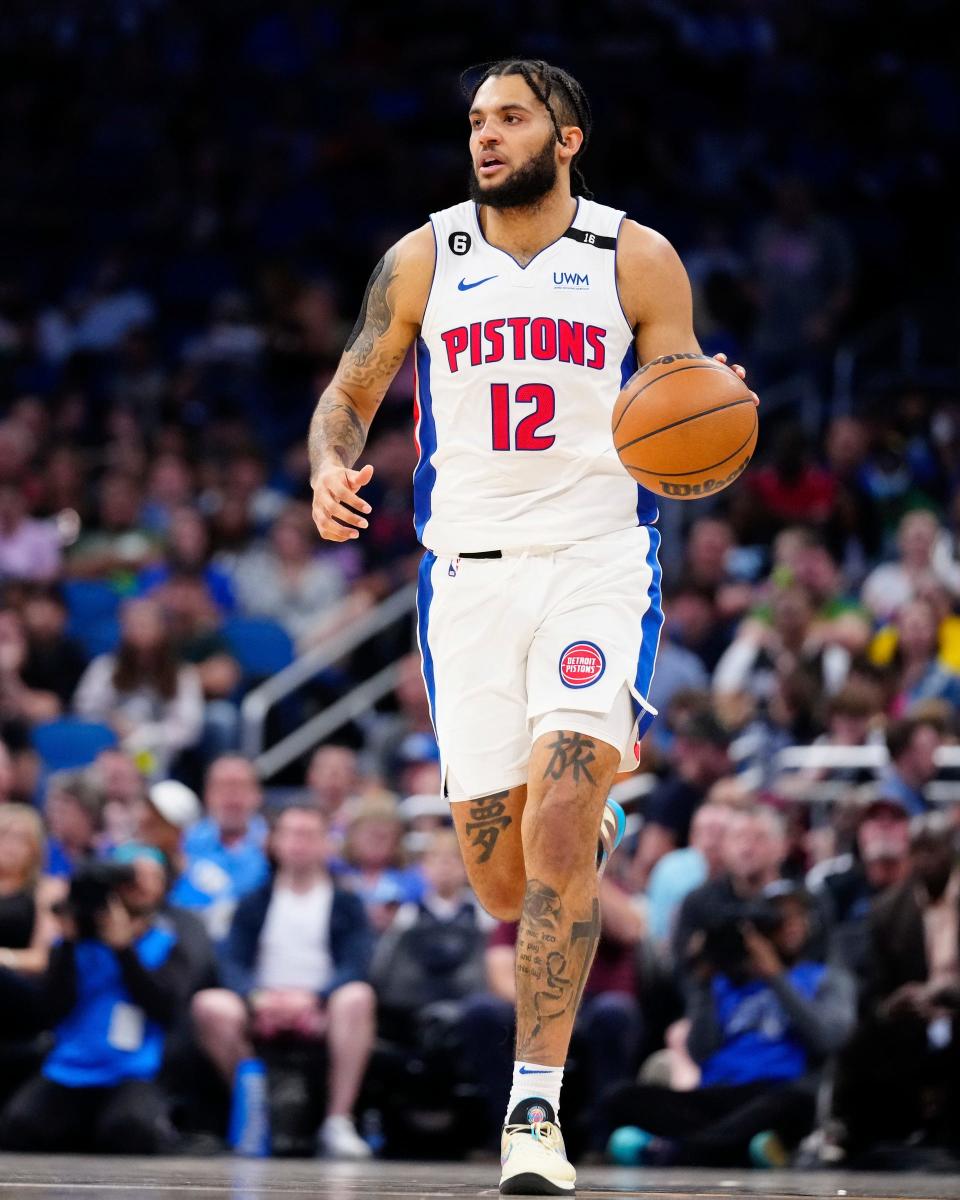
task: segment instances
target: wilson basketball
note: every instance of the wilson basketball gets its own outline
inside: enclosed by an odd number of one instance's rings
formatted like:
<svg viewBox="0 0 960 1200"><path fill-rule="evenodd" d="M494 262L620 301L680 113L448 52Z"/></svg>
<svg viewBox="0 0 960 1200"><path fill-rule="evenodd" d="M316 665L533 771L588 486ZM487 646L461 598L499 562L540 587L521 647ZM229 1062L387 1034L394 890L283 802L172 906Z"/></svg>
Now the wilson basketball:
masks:
<svg viewBox="0 0 960 1200"><path fill-rule="evenodd" d="M693 352L662 356L642 366L622 390L614 406L612 425L614 443L623 466L645 488L674 499L696 499L724 489L748 466L758 437L757 412L751 392L732 369L713 359Z"/></svg>

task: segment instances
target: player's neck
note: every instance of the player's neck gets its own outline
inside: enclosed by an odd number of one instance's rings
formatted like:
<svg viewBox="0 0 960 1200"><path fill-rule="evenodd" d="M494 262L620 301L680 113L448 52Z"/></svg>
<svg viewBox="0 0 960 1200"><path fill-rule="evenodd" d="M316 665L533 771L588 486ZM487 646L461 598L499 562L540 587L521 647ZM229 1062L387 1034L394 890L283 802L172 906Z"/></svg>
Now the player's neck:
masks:
<svg viewBox="0 0 960 1200"><path fill-rule="evenodd" d="M481 206L479 216L482 231L487 242L509 254L524 265L538 253L561 237L571 225L577 208L577 201L569 192L555 189L531 206L503 209Z"/></svg>

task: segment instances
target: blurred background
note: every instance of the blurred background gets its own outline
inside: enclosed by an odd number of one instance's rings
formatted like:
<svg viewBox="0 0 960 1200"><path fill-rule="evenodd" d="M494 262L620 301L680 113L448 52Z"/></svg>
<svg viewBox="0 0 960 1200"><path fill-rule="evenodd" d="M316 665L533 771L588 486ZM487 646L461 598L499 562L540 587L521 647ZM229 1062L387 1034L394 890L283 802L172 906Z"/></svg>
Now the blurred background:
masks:
<svg viewBox="0 0 960 1200"><path fill-rule="evenodd" d="M661 712L635 775L620 782L631 834L604 886L605 937L574 1044L563 1126L574 1151L602 1156L612 1129L632 1125L657 1135L648 1156L663 1163L952 1166L958 1149L960 940L954 846L960 819L960 371L956 211L960 86L946 0L918 0L899 13L857 0L686 0L388 5L295 1L7 0L0 8L0 1072L6 1147L267 1152L250 1132L251 1079L265 1078L274 1153L484 1155L495 1145L509 1072L514 930L492 926L469 894L439 795L438 757L413 644L412 366L402 368L370 434L372 524L356 545L320 544L311 525L305 433L314 402L335 366L373 265L396 238L465 195L468 164L461 70L505 53L547 58L578 76L592 100L596 128L583 168L596 197L670 237L691 274L701 345L745 364L763 403L759 454L737 486L708 502L663 504L666 627L652 699ZM74 1019L89 1001L76 978L118 959L147 1024L118 1034ZM303 882L335 901L312 912L307 961L269 918ZM710 1008L725 985L764 995L763 1053ZM80 1128L70 1088L102 1089ZM747 915L765 945L736 937Z"/></svg>

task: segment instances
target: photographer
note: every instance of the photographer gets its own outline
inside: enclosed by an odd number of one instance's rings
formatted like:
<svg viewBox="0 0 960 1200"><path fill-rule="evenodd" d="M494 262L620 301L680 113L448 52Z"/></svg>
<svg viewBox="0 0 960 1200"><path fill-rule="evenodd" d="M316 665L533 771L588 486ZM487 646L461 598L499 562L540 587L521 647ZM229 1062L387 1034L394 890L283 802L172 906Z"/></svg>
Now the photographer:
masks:
<svg viewBox="0 0 960 1200"><path fill-rule="evenodd" d="M40 1073L13 1097L0 1122L0 1145L10 1149L39 1152L90 1151L143 1154L163 1152L174 1144L164 1096L155 1081L161 1063L166 1031L184 1011L186 967L175 933L154 917L165 890L165 874L158 853L147 847L123 847L123 862L87 862L74 876L67 901L59 907L63 938L53 949L42 989L45 1014L54 1031L54 1042Z"/></svg>
<svg viewBox="0 0 960 1200"><path fill-rule="evenodd" d="M606 1107L609 1127L638 1126L644 1135L637 1140L643 1161L666 1165L743 1165L752 1158L756 1165L773 1165L786 1161L785 1146L796 1145L812 1127L820 1065L847 1042L855 1022L855 986L847 972L805 958L813 927L811 897L797 886L782 880L768 887L760 899L723 909L692 937L687 951L690 976L695 983L688 998L689 1051L701 1068L700 1087L684 1093L653 1085L627 1086L609 1095Z"/></svg>

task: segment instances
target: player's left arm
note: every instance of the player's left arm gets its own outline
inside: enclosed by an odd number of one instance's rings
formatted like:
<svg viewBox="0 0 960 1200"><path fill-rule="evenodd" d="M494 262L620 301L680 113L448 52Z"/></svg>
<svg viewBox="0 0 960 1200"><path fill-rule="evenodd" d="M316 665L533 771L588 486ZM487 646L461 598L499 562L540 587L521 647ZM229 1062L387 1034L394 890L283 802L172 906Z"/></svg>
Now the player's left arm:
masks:
<svg viewBox="0 0 960 1200"><path fill-rule="evenodd" d="M703 353L693 329L693 307L690 283L680 257L669 241L654 230L629 219L623 222L617 246L617 285L624 312L633 329L638 362L643 364L664 355L680 353ZM738 364L731 367L743 380L746 376L746 370ZM718 354L716 358L725 364L727 356Z"/></svg>

